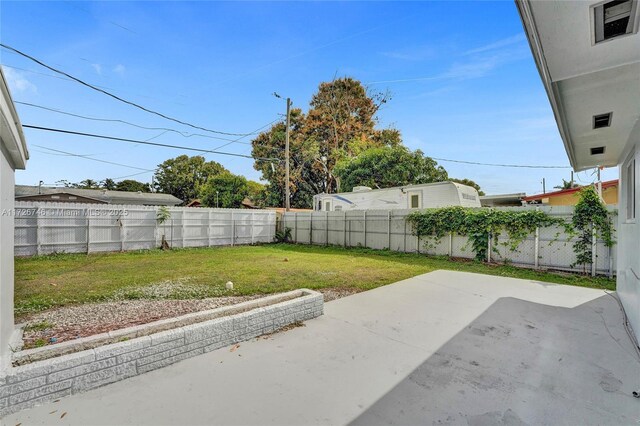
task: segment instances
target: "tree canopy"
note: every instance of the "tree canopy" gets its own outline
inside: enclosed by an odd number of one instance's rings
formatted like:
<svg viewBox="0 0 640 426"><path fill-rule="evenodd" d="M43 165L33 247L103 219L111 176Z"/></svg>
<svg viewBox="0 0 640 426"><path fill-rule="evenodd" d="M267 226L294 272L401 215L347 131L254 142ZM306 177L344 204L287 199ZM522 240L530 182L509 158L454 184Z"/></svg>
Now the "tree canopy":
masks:
<svg viewBox="0 0 640 426"><path fill-rule="evenodd" d="M115 184L115 189L119 191L142 192L150 192L151 189L149 184L141 182L136 180L130 179L127 179L120 181Z"/></svg>
<svg viewBox="0 0 640 426"><path fill-rule="evenodd" d="M247 179L243 176L231 174L230 171L210 177L207 181L200 189L200 198L203 205L209 207L232 208L240 208L244 199L249 196L249 187Z"/></svg>
<svg viewBox="0 0 640 426"><path fill-rule="evenodd" d="M420 150L412 151L403 146L394 146L369 149L354 158L342 160L335 169L335 174L340 180L340 191L349 192L356 186L368 186L374 188L384 188L414 184L422 184L448 180L448 175L445 169L434 160L424 155Z"/></svg>
<svg viewBox="0 0 640 426"><path fill-rule="evenodd" d="M401 145L400 132L395 129L376 129L377 120L376 115L380 107L390 99L387 93L371 93L357 80L346 77L321 84L311 100L309 112L305 115L299 108L291 110L290 149L291 203L292 207L311 207L313 195L324 192L331 193L337 192L337 183L334 171L337 163L342 160L352 158L371 148ZM253 168L262 172L262 178L267 181L265 200L272 205L284 205L284 161L276 162L256 160ZM252 142L252 153L253 157L284 158L285 124L277 123L268 130L258 135Z"/></svg>
<svg viewBox="0 0 640 426"><path fill-rule="evenodd" d="M180 199L185 203L198 197L201 186L205 184L209 178L228 171L219 163L212 161L206 161L204 157L200 156L196 156L190 157L186 155L181 155L175 158L169 159L160 164L154 175L154 186L157 191L173 195Z"/></svg>

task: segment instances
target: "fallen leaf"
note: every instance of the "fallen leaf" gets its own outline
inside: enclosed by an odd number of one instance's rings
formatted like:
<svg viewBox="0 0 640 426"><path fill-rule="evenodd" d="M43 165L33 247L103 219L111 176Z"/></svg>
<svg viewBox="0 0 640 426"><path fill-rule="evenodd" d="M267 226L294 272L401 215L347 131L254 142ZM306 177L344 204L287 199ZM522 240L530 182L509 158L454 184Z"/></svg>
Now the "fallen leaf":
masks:
<svg viewBox="0 0 640 426"><path fill-rule="evenodd" d="M64 412L61 416L60 418L62 419L63 418L66 416L67 412Z"/></svg>
<svg viewBox="0 0 640 426"><path fill-rule="evenodd" d="M237 344L233 346L230 350L230 352L233 352L237 350L240 346L240 344Z"/></svg>

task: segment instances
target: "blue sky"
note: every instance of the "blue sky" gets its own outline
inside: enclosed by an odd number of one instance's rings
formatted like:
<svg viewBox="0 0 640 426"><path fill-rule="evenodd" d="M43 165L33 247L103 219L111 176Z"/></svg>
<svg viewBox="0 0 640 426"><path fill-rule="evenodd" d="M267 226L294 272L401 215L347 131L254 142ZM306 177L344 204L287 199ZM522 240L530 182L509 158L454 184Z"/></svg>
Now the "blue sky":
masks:
<svg viewBox="0 0 640 426"><path fill-rule="evenodd" d="M407 146L438 158L494 163L568 166L568 161L513 2L235 2L2 2L0 13L1 41L57 68L149 108L204 127L232 133L248 133L282 117L286 104L271 95L274 91L292 98L294 105L305 110L319 83L340 76L353 76L376 90L389 90L393 97L379 114L380 127L398 127ZM153 168L166 159L190 152L25 129L31 155L27 170L18 172L15 179L21 184L54 183L59 180L119 178ZM128 106L57 76L50 71L3 49L0 57L15 100L93 117L126 120L146 127L168 127L190 132L195 131ZM184 138L174 133L141 129L120 123L91 121L17 104L22 123L214 150L228 141L196 137ZM548 189L569 178L570 169L520 169L476 166L440 161L452 177L474 179L487 193L542 192L541 179L546 178ZM232 171L258 181L260 176L249 159L207 154L207 158L219 162ZM221 148L229 153L250 154L250 137ZM43 147L136 167L128 168L61 154ZM577 174L577 183L588 183L596 179L590 171ZM604 170L603 179L617 178L617 169ZM149 182L153 173L145 172L132 178Z"/></svg>

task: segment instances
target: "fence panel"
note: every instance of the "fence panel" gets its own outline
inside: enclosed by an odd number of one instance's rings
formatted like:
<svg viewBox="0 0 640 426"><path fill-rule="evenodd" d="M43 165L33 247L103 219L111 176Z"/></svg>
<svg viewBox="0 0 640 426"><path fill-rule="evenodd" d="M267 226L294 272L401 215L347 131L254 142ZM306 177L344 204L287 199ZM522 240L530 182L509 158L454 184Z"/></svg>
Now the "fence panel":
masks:
<svg viewBox="0 0 640 426"><path fill-rule="evenodd" d="M16 202L15 217L15 256L25 256L58 252L75 253L139 250L160 247L163 234L170 247L202 247L220 245L267 243L273 240L277 214L272 211L171 207L167 208L171 216L163 223L158 223L157 217L158 207L69 203L31 202Z"/></svg>
<svg viewBox="0 0 640 426"><path fill-rule="evenodd" d="M284 213L280 223L282 227L291 228L292 240L298 243L327 244L348 247L364 247L376 249L388 249L403 252L416 252L434 255L445 255L471 259L475 257L471 243L467 237L455 234L450 236L446 235L438 242L427 239L418 240L406 218L410 210L360 210L354 211L301 213L295 212ZM498 240L491 251L491 260L495 262L508 263L520 266L575 271L582 271L582 266L572 266L575 261L575 254L573 250L573 237L567 234L562 226L553 226L540 229L525 238L515 249L511 248L508 235L492 236ZM615 250L605 247L603 240L595 243L596 253L596 273L611 275L615 273ZM570 220L573 213L573 206L524 206L499 208L503 210L520 211L530 209L540 209L551 216ZM609 211L614 212L616 207L608 207Z"/></svg>

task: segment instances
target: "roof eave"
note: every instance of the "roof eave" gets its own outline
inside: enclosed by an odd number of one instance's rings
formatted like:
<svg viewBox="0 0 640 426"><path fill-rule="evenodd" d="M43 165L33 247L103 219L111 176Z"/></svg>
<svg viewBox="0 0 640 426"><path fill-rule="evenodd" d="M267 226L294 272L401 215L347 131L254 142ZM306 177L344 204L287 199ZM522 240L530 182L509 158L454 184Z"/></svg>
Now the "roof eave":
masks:
<svg viewBox="0 0 640 426"><path fill-rule="evenodd" d="M515 0L528 42L550 103L556 123L572 168L577 171L588 169L590 167L579 167L575 158L574 148L566 123L565 115L560 97L550 75L547 65L542 46L533 14L530 4L530 0Z"/></svg>

